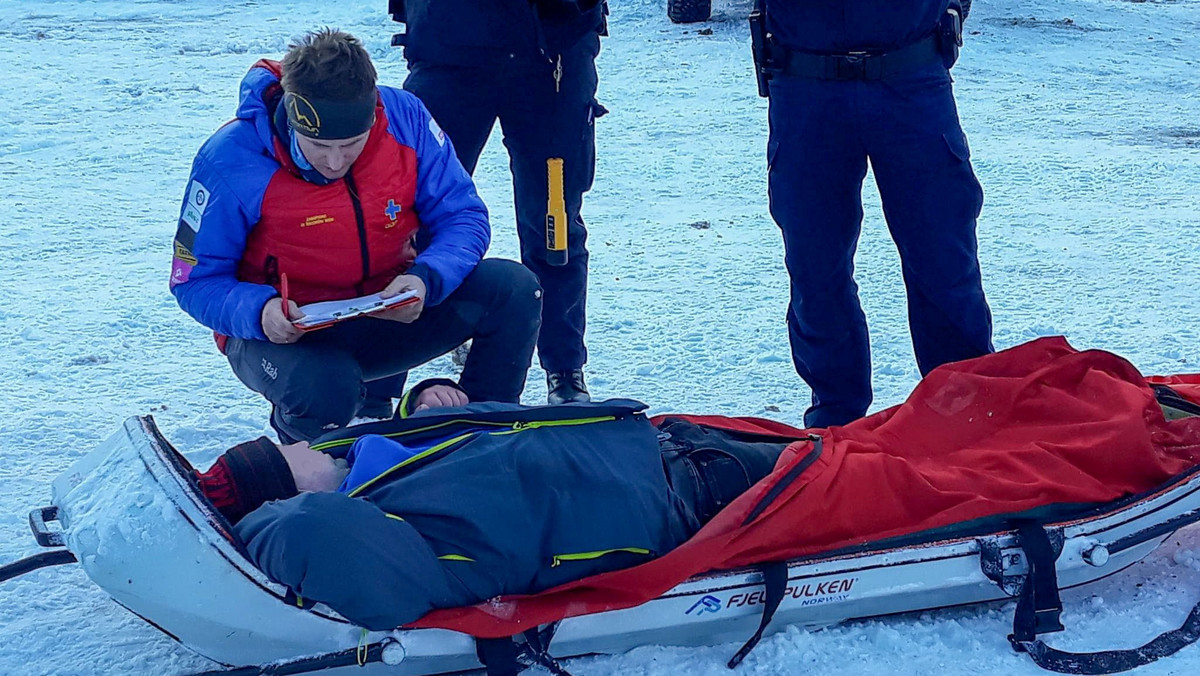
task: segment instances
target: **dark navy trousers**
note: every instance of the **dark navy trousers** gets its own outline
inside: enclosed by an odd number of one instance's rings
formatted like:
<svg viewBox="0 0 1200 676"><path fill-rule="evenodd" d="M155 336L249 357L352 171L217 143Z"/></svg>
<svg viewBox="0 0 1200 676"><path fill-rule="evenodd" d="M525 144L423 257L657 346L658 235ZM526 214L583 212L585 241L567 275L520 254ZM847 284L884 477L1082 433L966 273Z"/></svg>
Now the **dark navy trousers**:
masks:
<svg viewBox="0 0 1200 676"><path fill-rule="evenodd" d="M517 262L485 258L441 304L425 308L417 320L409 324L367 317L350 320L311 332L292 345L230 338L225 352L238 379L273 403L272 423L284 442L310 440L345 425L359 413L383 418L391 415L390 399L401 395L408 370L446 353L469 339L474 340L459 382L472 401L517 402L524 387L539 326L541 292L536 277ZM367 411L363 407L382 401L384 411Z"/></svg>
<svg viewBox="0 0 1200 676"><path fill-rule="evenodd" d="M542 327L537 346L541 365L549 372L582 367L587 357L584 342L588 259L587 234L580 212L584 193L592 187L595 167L594 119L605 111L595 100L597 85L595 58L599 49L599 36L589 35L561 55L561 76L556 87L554 73L558 63L527 63L499 57L496 63L470 67L413 62L403 87L419 97L451 140L462 165L472 174L497 118L500 123L514 181L516 217L522 263L537 275L544 290ZM547 158L564 159L564 188L568 230L568 264L556 267L547 263L545 226L548 198Z"/></svg>
<svg viewBox="0 0 1200 676"><path fill-rule="evenodd" d="M990 312L984 296L977 253L976 224L984 195L970 165L968 145L958 119L949 72L938 63L880 80L825 80L778 75L770 84L770 137L768 147L770 212L782 231L791 286L787 321L795 369L814 392L803 422L808 426L844 424L864 415L872 400L868 330L854 279L854 258L863 215L861 191L869 160L880 194L889 231L899 251L908 301L908 317L917 363L922 375L939 365L992 352Z"/></svg>

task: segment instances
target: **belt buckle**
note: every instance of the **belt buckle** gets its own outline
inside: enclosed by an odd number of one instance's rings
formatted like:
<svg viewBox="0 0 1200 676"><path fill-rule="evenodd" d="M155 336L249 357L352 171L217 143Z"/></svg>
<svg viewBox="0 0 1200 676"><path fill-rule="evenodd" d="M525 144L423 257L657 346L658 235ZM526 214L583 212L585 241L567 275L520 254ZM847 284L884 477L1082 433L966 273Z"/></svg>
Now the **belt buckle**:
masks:
<svg viewBox="0 0 1200 676"><path fill-rule="evenodd" d="M838 79L849 80L862 79L866 79L866 64L867 52L850 52L850 53L836 57L836 75Z"/></svg>

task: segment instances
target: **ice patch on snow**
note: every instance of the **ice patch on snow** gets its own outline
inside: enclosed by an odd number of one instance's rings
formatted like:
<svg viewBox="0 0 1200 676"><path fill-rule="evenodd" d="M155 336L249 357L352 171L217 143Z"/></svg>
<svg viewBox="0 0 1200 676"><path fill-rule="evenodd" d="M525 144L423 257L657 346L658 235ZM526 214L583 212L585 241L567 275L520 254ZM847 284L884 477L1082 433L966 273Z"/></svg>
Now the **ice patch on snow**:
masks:
<svg viewBox="0 0 1200 676"><path fill-rule="evenodd" d="M1193 570L1200 571L1200 549L1196 550L1190 549L1177 549L1172 556L1172 560L1177 564L1188 567Z"/></svg>

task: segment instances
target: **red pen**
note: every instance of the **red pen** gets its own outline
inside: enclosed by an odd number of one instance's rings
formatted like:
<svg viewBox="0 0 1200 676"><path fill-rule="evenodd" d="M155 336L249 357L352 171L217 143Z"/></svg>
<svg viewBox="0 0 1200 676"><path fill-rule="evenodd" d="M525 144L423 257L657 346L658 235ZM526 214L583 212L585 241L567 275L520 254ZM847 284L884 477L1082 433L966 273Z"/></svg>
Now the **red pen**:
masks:
<svg viewBox="0 0 1200 676"><path fill-rule="evenodd" d="M290 321L290 315L288 299L288 282L286 273L281 273L280 286L281 284L281 303L284 317Z"/></svg>

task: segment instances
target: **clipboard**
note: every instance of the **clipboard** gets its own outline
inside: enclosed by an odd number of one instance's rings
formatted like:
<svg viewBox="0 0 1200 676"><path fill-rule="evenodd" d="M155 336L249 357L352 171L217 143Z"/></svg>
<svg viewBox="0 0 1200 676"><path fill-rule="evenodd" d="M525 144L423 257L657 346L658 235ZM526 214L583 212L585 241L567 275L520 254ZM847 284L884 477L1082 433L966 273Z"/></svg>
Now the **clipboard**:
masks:
<svg viewBox="0 0 1200 676"><path fill-rule="evenodd" d="M415 291L409 291L386 299L376 294L341 300L319 302L298 307L304 316L291 322L294 326L304 331L309 331L327 327L336 323L359 317L367 316L380 312L412 304L420 300Z"/></svg>

